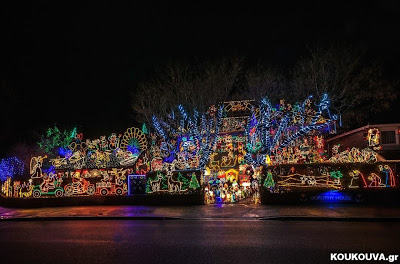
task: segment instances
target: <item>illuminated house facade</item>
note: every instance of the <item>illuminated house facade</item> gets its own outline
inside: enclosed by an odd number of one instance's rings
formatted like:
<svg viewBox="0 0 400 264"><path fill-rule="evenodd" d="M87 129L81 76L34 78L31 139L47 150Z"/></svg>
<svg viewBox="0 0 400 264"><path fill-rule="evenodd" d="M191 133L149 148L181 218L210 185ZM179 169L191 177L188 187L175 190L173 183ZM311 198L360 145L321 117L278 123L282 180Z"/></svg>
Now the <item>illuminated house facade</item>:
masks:
<svg viewBox="0 0 400 264"><path fill-rule="evenodd" d="M194 109L187 111L181 104L165 118L153 116L150 131L144 124L142 129L131 127L122 134L115 133L92 140L83 138L83 134L74 130L62 133L56 128L47 130L47 136L39 144L46 154L32 158L30 162L29 179L13 180L13 175L23 174L18 169L22 164L16 159L5 160L0 165L1 195L6 197L27 198L85 196L125 196L145 195L159 200L172 195L182 197L203 196L206 203L233 203L249 199L258 204L261 193L276 194L300 191L343 190L362 190L398 188L398 175L394 156L400 152L399 138L400 124L369 125L331 138L325 137L336 133L336 115L329 113L329 97L325 94L318 103L310 96L300 103L289 104L282 100L274 105L265 97L259 103L252 101L228 101L212 107L205 113L199 113Z"/></svg>
<svg viewBox="0 0 400 264"><path fill-rule="evenodd" d="M368 147L374 150L378 153L378 161L393 160L400 160L400 123L393 124L381 124L367 125L330 138L325 141L330 155L331 154L333 146L340 144L340 149L343 150L354 147L359 148L364 148Z"/></svg>

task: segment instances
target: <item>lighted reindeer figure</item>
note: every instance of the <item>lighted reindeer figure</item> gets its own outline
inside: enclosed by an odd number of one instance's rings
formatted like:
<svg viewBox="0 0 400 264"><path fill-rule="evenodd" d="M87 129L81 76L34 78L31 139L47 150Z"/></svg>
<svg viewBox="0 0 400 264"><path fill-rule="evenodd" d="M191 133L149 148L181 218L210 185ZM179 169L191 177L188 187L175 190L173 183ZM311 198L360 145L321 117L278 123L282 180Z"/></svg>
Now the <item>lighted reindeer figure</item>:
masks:
<svg viewBox="0 0 400 264"><path fill-rule="evenodd" d="M170 175L165 176L167 177L168 189L169 192L179 192L181 191L182 183L183 182L176 181L172 179L172 174Z"/></svg>
<svg viewBox="0 0 400 264"><path fill-rule="evenodd" d="M162 174L157 174L157 179L153 181L151 179L150 181L150 185L152 192L156 192L160 191L161 182L163 178Z"/></svg>
<svg viewBox="0 0 400 264"><path fill-rule="evenodd" d="M386 179L385 183L386 187L395 187L395 180L393 172L389 165L379 165L379 170L385 173L386 175ZM390 181L390 184L388 184L388 181Z"/></svg>
<svg viewBox="0 0 400 264"><path fill-rule="evenodd" d="M164 163L163 166L164 170L166 170L166 175L168 186L168 191L171 192L181 192L182 182L176 181L172 179L173 173L173 172L175 169L175 164L173 163Z"/></svg>

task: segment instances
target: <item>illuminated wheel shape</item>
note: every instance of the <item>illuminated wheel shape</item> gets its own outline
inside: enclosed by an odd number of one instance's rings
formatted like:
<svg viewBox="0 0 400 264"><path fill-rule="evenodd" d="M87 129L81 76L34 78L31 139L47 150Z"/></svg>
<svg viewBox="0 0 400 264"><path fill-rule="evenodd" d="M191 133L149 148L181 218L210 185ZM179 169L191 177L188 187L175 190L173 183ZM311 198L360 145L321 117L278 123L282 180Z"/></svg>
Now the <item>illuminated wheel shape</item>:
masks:
<svg viewBox="0 0 400 264"><path fill-rule="evenodd" d="M120 144L120 148L126 151L131 149L146 150L147 148L147 140L145 134L138 128L132 127L127 129L123 136Z"/></svg>
<svg viewBox="0 0 400 264"><path fill-rule="evenodd" d="M33 197L35 198L39 198L41 196L41 192L38 190L34 190L32 194Z"/></svg>
<svg viewBox="0 0 400 264"><path fill-rule="evenodd" d="M94 195L95 193L95 187L92 185L88 187L87 192L88 195Z"/></svg>
<svg viewBox="0 0 400 264"><path fill-rule="evenodd" d="M70 185L69 185L65 187L65 196L71 196L73 193L73 187Z"/></svg>
<svg viewBox="0 0 400 264"><path fill-rule="evenodd" d="M106 189L101 189L100 193L102 194L100 195L107 195L108 194L108 190Z"/></svg>
<svg viewBox="0 0 400 264"><path fill-rule="evenodd" d="M121 188L117 188L115 191L116 194L118 195L122 195L123 193L123 189Z"/></svg>
<svg viewBox="0 0 400 264"><path fill-rule="evenodd" d="M55 197L62 197L63 195L63 191L60 189L59 189L55 191Z"/></svg>

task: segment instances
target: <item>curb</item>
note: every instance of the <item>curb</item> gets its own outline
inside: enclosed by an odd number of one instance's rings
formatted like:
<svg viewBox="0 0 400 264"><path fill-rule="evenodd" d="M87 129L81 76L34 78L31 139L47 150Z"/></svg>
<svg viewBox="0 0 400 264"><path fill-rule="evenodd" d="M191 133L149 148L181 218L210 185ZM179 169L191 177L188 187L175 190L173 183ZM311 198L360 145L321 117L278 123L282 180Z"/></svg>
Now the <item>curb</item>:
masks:
<svg viewBox="0 0 400 264"><path fill-rule="evenodd" d="M177 220L200 221L330 221L353 222L400 222L400 217L329 217L299 217L295 216L269 217L225 217L217 217L195 218L170 217L132 216L70 216L72 217L64 216L59 217L9 217L11 218L0 217L0 222L8 222L19 221L23 222L36 221L74 221L101 220L157 220L161 221L170 220Z"/></svg>
<svg viewBox="0 0 400 264"><path fill-rule="evenodd" d="M180 220L183 218L171 217L141 217L119 216L75 216L69 217L64 216L60 217L18 217L14 218L12 217L8 218L0 217L0 222L5 221L64 221L79 220L77 221L86 220L163 220Z"/></svg>
<svg viewBox="0 0 400 264"><path fill-rule="evenodd" d="M400 222L400 217L298 217L284 216L282 217L272 217L260 218L260 220L269 220L290 221L346 221L351 222L349 221L358 222Z"/></svg>

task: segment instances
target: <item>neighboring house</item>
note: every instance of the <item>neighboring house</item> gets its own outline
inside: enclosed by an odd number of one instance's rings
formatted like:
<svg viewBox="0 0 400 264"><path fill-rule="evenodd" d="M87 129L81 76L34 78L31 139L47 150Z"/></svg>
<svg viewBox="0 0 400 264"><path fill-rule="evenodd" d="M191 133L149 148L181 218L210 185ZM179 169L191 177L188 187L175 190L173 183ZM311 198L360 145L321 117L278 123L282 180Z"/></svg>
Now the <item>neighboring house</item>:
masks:
<svg viewBox="0 0 400 264"><path fill-rule="evenodd" d="M400 122L395 124L383 124L367 125L341 134L333 137L326 140L326 144L329 156L331 155L333 146L340 143L340 151L342 151L354 147L362 149L368 147L375 150L378 154L378 160L400 160Z"/></svg>

